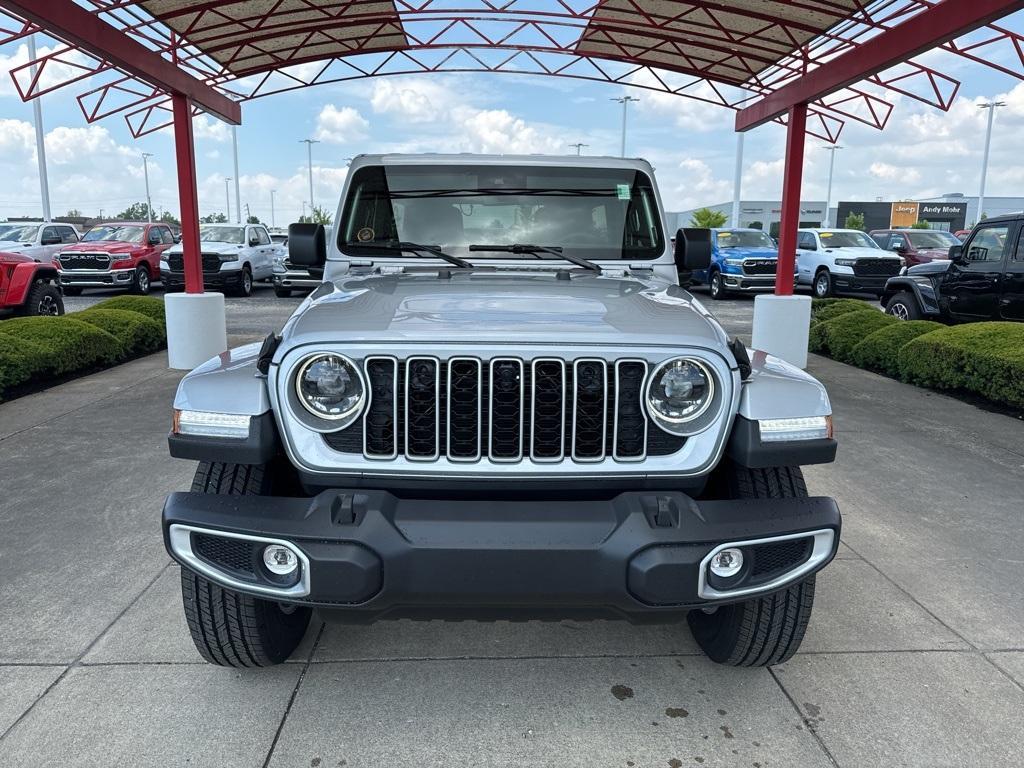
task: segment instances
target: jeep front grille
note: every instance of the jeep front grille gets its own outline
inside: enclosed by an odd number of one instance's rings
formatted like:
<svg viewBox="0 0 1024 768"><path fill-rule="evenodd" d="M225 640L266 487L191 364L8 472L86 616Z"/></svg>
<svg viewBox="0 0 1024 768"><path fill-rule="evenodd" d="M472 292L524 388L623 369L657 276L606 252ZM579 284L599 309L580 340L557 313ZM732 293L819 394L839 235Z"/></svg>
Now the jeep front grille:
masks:
<svg viewBox="0 0 1024 768"><path fill-rule="evenodd" d="M575 359L495 357L488 360L457 356L446 359L416 355L403 360L388 356L371 356L362 361L371 400L362 418L348 428L323 435L328 446L341 453L361 453L368 459L391 459L402 456L409 460L429 462L443 457L452 462L472 462L484 459L494 463L516 462L528 458L536 462L598 462L610 457L620 461L638 461L649 455L666 455L679 451L686 440L649 428L642 397L649 366L645 360L624 359L611 362L596 358Z"/></svg>

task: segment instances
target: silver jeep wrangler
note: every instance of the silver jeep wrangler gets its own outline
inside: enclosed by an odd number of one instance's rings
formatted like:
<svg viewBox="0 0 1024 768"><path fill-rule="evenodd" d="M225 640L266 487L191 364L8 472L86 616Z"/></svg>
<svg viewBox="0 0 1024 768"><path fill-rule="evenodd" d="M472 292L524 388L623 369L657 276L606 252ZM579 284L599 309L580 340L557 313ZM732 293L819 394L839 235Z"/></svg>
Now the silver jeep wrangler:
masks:
<svg viewBox="0 0 1024 768"><path fill-rule="evenodd" d="M799 465L829 462L836 456L828 396L816 379L776 358L743 348L686 289L690 273L710 264L709 231L681 229L670 243L651 166L644 161L578 157L389 155L353 159L329 243L319 225L293 225L288 236L291 262L324 271L324 280L276 335L210 360L183 378L175 400L170 455L200 461L191 492L170 494L163 509L164 542L181 569L184 610L195 645L207 661L230 666L265 666L286 660L302 639L312 614L347 623L397 618L498 620L624 617L635 622L686 620L698 644L716 662L748 666L780 663L797 651L811 614L816 573L836 555L841 519L833 499L808 496Z"/></svg>

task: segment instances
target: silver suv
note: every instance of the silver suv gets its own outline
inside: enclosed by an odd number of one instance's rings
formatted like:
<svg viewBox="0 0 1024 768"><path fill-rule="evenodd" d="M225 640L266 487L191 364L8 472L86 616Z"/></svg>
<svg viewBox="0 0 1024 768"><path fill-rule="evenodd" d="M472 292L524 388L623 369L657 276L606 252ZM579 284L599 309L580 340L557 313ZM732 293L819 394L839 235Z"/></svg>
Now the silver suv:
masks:
<svg viewBox="0 0 1024 768"><path fill-rule="evenodd" d="M687 620L696 640L713 660L734 665L767 665L787 660L800 645L810 615L816 573L834 557L841 519L833 499L808 496L799 465L831 462L836 452L828 394L812 376L762 352L748 353L684 287L692 271L708 268L711 248L707 230L680 230L671 247L652 170L644 160L566 157L363 155L352 162L329 242L319 225L293 225L288 236L291 262L324 271L324 280L275 335L212 359L182 379L175 401L170 454L200 462L191 491L169 495L162 514L166 547L181 567L184 610L197 649L209 662L234 666L268 665L287 660L305 633L312 612L344 623L389 618L499 619L624 617L637 622Z"/></svg>

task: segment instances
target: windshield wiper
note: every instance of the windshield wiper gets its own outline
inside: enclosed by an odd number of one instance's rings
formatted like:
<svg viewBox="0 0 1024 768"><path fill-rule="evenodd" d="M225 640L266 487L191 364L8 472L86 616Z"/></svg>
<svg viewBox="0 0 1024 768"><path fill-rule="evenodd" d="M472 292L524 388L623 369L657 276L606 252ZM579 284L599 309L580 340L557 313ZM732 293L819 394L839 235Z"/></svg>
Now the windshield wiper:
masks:
<svg viewBox="0 0 1024 768"><path fill-rule="evenodd" d="M404 241L390 241L375 243L348 243L349 247L394 250L404 252L415 253L419 252L428 253L444 260L449 263L462 268L472 269L475 265L465 260L448 254L436 247Z"/></svg>
<svg viewBox="0 0 1024 768"><path fill-rule="evenodd" d="M556 248L527 244L495 245L473 244L468 247L470 252L483 251L505 252L517 254L527 254L548 253L564 259L576 265L595 272L601 274L603 269L595 263L574 255L567 254L560 248Z"/></svg>

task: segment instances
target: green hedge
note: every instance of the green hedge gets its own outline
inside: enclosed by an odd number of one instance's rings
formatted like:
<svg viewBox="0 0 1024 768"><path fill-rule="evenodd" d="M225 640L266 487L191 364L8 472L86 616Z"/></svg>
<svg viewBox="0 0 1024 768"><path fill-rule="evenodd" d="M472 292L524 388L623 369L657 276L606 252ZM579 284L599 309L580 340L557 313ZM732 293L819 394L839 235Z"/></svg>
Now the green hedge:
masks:
<svg viewBox="0 0 1024 768"><path fill-rule="evenodd" d="M28 342L34 346L33 353L35 357L33 365L39 376L60 376L80 369L108 365L120 361L125 355L122 344L111 334L91 324L74 319L74 314L58 317L45 317L39 316L15 318L0 322L0 334Z"/></svg>
<svg viewBox="0 0 1024 768"><path fill-rule="evenodd" d="M900 349L898 357L899 372L902 379L907 382L937 389L952 390L964 390L984 397L994 402L1024 409L1024 324L1004 322L985 322L943 328L917 337Z"/></svg>
<svg viewBox="0 0 1024 768"><path fill-rule="evenodd" d="M161 327L165 327L166 323L165 317L164 302L160 299L152 297L124 295L108 299L95 305L89 309L118 310L125 310L139 313L145 315L159 323Z"/></svg>
<svg viewBox="0 0 1024 768"><path fill-rule="evenodd" d="M899 321L875 309L864 309L857 311L844 313L831 319L821 321L810 328L809 351L828 355L843 362L850 362L853 348L869 335L883 327Z"/></svg>
<svg viewBox="0 0 1024 768"><path fill-rule="evenodd" d="M858 366L895 377L899 375L898 356L901 348L916 337L946 327L940 323L924 320L891 323L870 334L854 347L850 356L850 362Z"/></svg>
<svg viewBox="0 0 1024 768"><path fill-rule="evenodd" d="M840 298L842 299L816 299L812 304L811 321L812 325L817 323L824 322L854 311L861 311L872 308L866 302L855 299Z"/></svg>
<svg viewBox="0 0 1024 768"><path fill-rule="evenodd" d="M152 352L165 346L166 338L163 301L147 297L123 296L104 301L86 310L57 317L28 317L0 320L0 399L13 388L28 387L59 377L115 364L129 358Z"/></svg>
<svg viewBox="0 0 1024 768"><path fill-rule="evenodd" d="M115 336L121 344L126 357L156 351L166 343L166 331L157 321L146 315L122 309L110 309L90 308L70 315L75 319L91 324Z"/></svg>

